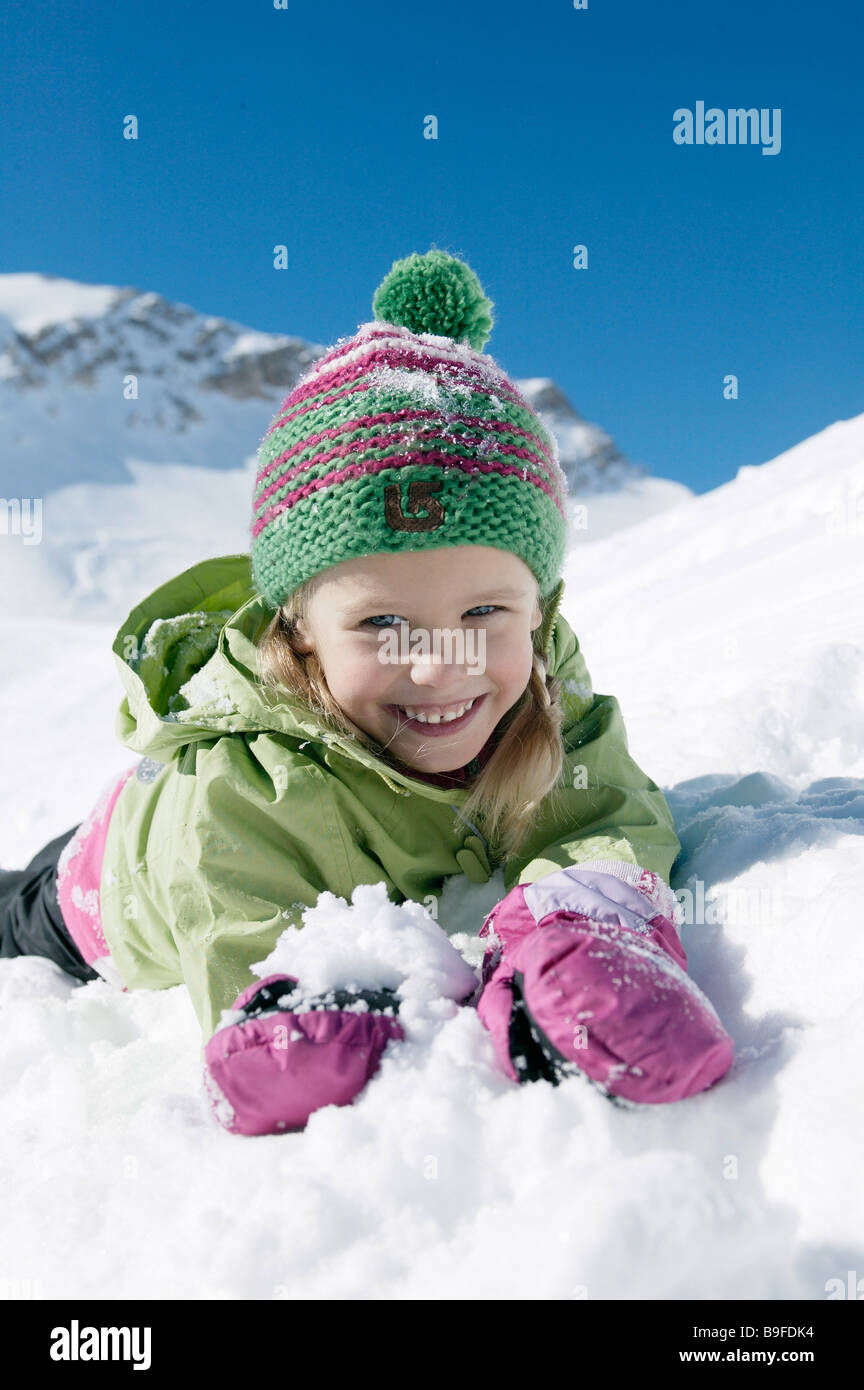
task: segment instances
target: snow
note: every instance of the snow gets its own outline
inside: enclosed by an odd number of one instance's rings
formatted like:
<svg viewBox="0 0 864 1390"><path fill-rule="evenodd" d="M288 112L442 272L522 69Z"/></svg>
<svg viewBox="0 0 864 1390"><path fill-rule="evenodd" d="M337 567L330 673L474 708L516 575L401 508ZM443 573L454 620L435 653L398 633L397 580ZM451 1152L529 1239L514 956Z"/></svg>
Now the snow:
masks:
<svg viewBox="0 0 864 1390"><path fill-rule="evenodd" d="M119 293L116 286L87 284L45 274L22 272L0 275L0 318L5 318L18 333L37 335L49 326L70 320L100 319L111 306Z"/></svg>
<svg viewBox="0 0 864 1390"><path fill-rule="evenodd" d="M206 707L219 713L229 714L235 710L235 705L226 689L215 676L201 668L180 688L179 695L186 700L190 709L177 709L177 717L180 722L193 722L196 717L196 711L200 711L201 707Z"/></svg>
<svg viewBox="0 0 864 1390"><path fill-rule="evenodd" d="M756 470L744 469L734 481L593 543L590 530L578 532L565 565L565 615L571 614L596 690L619 695L635 761L660 724L682 732L660 746L664 785L717 767L743 775L756 770L770 771L800 790L812 779L842 774L864 777L861 713L864 700L864 521L864 496L864 416L837 423ZM694 767L693 743L701 756Z"/></svg>
<svg viewBox="0 0 864 1390"><path fill-rule="evenodd" d="M108 502L102 537L112 530L110 487L139 477L135 464L205 470L213 486L213 472L237 468L262 436L288 384L323 348L286 335L251 333L245 326L196 312L191 307L128 287L88 285L35 274L0 275L0 431L3 441L0 488L5 498L51 494L53 515L46 518L47 551L66 524L65 506L53 504L70 483L65 501L94 510ZM131 531L137 522L154 540L159 532L147 516L147 500L141 498L121 529ZM186 518L178 500L165 519L175 533ZM97 485L83 494L81 484Z"/></svg>
<svg viewBox="0 0 864 1390"><path fill-rule="evenodd" d="M375 336L375 352L408 350L411 356L423 351L416 347L415 340L431 349L439 363L450 363L455 369L462 368L465 374L464 381L455 370L445 390L456 395L469 395L471 384L479 378L491 388L505 384L507 380L505 372L490 354L477 352L465 343L459 343L449 338L429 333L411 334L404 328L381 321L371 321L360 326L354 336L355 346L330 360L313 366L297 385L306 386L313 382L321 389L325 388L328 376L342 372L346 366L364 357L368 352L368 338ZM435 404L437 397L436 371L417 371L392 368L385 363L377 363L369 372L370 378L378 381L380 391L400 390L416 394L424 403ZM340 338L330 351L338 350L347 340ZM494 395L491 403L498 405Z"/></svg>
<svg viewBox="0 0 864 1390"><path fill-rule="evenodd" d="M287 345L303 347L303 340L286 335L247 330L237 336L233 344L224 351L223 360L227 361L251 355L270 352ZM218 324L219 320L211 320L213 325Z"/></svg>
<svg viewBox="0 0 864 1390"><path fill-rule="evenodd" d="M675 1105L617 1108L580 1077L517 1086L501 1074L477 1012L453 1002L463 982L483 957L478 928L504 891L500 875L481 885L450 879L437 905L396 908L368 886L350 902L323 901L276 946L275 959L312 989L351 980L398 987L410 1036L388 1047L380 1072L351 1106L316 1111L303 1133L250 1139L228 1135L208 1112L201 1085L199 1031L185 988L121 993L103 979L81 986L39 958L0 959L0 1212L5 1266L43 1298L442 1299L824 1299L828 1279L845 1279L864 1243L864 1188L860 1182L864 944L860 907L864 869L864 576L862 530L864 415L830 428L719 489L633 521L631 496L604 499L606 530L574 532L562 609L579 637L595 689L619 696L633 758L666 790L684 848L673 886L688 908L681 930L693 981L709 997L737 1045L733 1070L712 1090ZM42 547L4 542L0 865L12 869L88 815L105 783L135 760L113 734L121 692L110 649L116 628L139 597L198 558L242 548L251 476L142 467L125 486L69 485L45 503L64 539L64 571L80 576L66 607L19 610L18 597L34 583L48 599L61 591Z"/></svg>
<svg viewBox="0 0 864 1390"><path fill-rule="evenodd" d="M400 395L409 394L416 397L418 402L431 409L439 408L445 396L445 389L434 372L394 368L381 363L370 369L366 375L371 393L385 395L399 393ZM446 394L458 395L460 390L459 383L454 383ZM470 392L468 386L461 386L462 394L467 396Z"/></svg>
<svg viewBox="0 0 864 1390"><path fill-rule="evenodd" d="M412 902L397 906L389 901L384 883L356 886L350 904L329 892L321 894L316 906L303 912L303 928L289 927L266 960L250 967L260 977L282 972L297 978L304 998L339 988L355 990L382 988L394 989L401 1002L400 1017L408 1037L425 1036L420 1025L426 1017L430 1001L459 1000L474 992L477 981L470 966L423 905Z"/></svg>
<svg viewBox="0 0 864 1390"><path fill-rule="evenodd" d="M652 516L676 506L694 495L691 491L678 482L656 477L630 478L619 488L604 492L588 492L567 496L571 528L582 533L588 542L604 539L625 527L634 526Z"/></svg>

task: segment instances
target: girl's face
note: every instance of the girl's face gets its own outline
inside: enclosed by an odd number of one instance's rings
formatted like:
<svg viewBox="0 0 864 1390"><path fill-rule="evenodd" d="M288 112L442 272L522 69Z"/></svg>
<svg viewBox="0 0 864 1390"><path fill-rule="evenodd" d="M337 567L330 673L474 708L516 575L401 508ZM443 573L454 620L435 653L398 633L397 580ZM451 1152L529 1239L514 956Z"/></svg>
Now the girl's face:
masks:
<svg viewBox="0 0 864 1390"><path fill-rule="evenodd" d="M542 621L534 575L521 559L510 552L483 545L463 545L427 550L372 555L342 562L321 573L312 595L306 624L298 623L294 645L301 654L316 651L331 693L348 718L406 765L432 774L462 767L479 752L500 720L522 695L530 679L533 657L532 634ZM421 723L410 715L450 714L471 700L476 703L455 722Z"/></svg>

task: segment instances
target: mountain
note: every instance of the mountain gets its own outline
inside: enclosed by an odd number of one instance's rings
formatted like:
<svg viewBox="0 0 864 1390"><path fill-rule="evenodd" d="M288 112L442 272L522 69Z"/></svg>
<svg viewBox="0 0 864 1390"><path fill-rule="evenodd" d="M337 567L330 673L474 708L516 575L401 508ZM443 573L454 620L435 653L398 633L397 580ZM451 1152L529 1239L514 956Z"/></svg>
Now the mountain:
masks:
<svg viewBox="0 0 864 1390"><path fill-rule="evenodd" d="M518 379L519 388L557 440L561 466L568 480L570 510L574 528L586 531L586 539L599 540L625 527L675 506L694 495L691 489L676 481L651 476L639 465L633 464L619 451L613 439L600 427L585 420L551 378Z"/></svg>
<svg viewBox="0 0 864 1390"><path fill-rule="evenodd" d="M620 452L611 437L598 426L585 421L554 381L549 378L530 378L518 380L519 389L556 437L561 462L573 494L586 491L600 492L625 486L636 478L645 476L644 469L629 462Z"/></svg>
<svg viewBox="0 0 864 1390"><path fill-rule="evenodd" d="M42 517L38 542L15 536L0 551L0 578L5 584L8 613L55 613L118 622L143 593L206 555L248 550L256 448L285 395L325 348L296 337L258 332L227 319L205 315L153 293L30 273L0 275L0 499L20 499L23 533L28 508ZM628 461L603 429L584 420L550 378L531 378L517 383L557 438L574 508L590 497L590 539L595 540L693 495L684 485L651 477ZM26 583L14 583L17 549L27 549Z"/></svg>
<svg viewBox="0 0 864 1390"><path fill-rule="evenodd" d="M3 439L0 478L6 496L44 495L72 483L129 483L128 461L181 464L214 469L237 468L254 449L284 395L324 348L290 336L258 333L223 318L202 315L187 306L135 289L90 285L38 274L0 275L0 429ZM132 377L138 398L126 399Z"/></svg>
<svg viewBox="0 0 864 1390"><path fill-rule="evenodd" d="M205 316L188 307L136 289L84 284L51 276L25 273L0 275L0 420L3 430L2 483L8 495L24 496L37 479L41 494L73 482L128 482L125 460L235 469L250 454L288 390L325 348L295 337L257 332L223 318ZM643 469L628 462L605 431L583 419L552 379L530 378L517 383L558 440L561 463L573 492L617 490L645 476ZM137 378L137 398L125 399L128 377Z"/></svg>

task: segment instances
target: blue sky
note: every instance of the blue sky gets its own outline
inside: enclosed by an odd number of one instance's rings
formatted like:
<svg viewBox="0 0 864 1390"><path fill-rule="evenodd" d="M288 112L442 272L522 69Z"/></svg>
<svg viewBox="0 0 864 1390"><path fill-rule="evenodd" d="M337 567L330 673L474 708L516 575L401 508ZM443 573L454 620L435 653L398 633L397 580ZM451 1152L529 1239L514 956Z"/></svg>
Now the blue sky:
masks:
<svg viewBox="0 0 864 1390"><path fill-rule="evenodd" d="M864 411L862 296L861 18L857 3L733 0L721 5L590 0L585 11L566 3L437 3L424 6L289 3L283 11L268 0L57 4L21 0L0 13L0 271L33 271L150 290L215 315L328 344L371 317L371 295L395 259L436 245L468 260L495 304L496 323L486 348L511 376L553 376L583 415L607 428L630 459L703 493L833 423ZM781 109L781 151L763 156L760 145L675 145L673 111L705 107ZM122 139L122 120L132 112L139 120L139 140ZM572 247L588 246L588 269L574 270ZM288 246L289 269L273 267L273 246ZM723 399L725 375L738 376L738 400ZM424 116L438 117L438 140L423 139Z"/></svg>

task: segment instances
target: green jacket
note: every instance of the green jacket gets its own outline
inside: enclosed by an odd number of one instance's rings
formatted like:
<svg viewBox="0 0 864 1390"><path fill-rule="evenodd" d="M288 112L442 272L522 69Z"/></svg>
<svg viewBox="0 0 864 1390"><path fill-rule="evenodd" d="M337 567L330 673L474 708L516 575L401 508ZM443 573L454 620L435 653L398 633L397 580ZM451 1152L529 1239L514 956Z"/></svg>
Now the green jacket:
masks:
<svg viewBox="0 0 864 1390"><path fill-rule="evenodd" d="M538 635L553 652L553 669L563 683L566 765L557 815L545 800L520 854L502 865L490 858L484 836L458 816L469 789L443 789L393 770L355 742L331 733L316 715L287 693L265 689L256 677L256 643L275 612L252 587L248 554L218 557L197 564L154 592L128 615L112 645L126 692L117 715L117 736L144 760L118 797L107 830L100 888L102 930L121 976L128 988L162 988L186 982L206 1040L239 993L256 979L249 966L265 958L288 925L302 926L301 912L325 889L350 901L355 885L384 881L392 901L435 899L449 876L462 873L479 883L503 866L505 890L577 861L624 859L655 871L667 882L680 847L664 795L631 759L616 698L594 693L577 638L557 609L564 586L559 584Z"/></svg>

